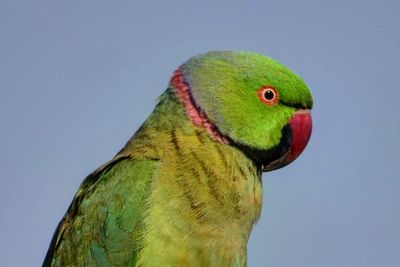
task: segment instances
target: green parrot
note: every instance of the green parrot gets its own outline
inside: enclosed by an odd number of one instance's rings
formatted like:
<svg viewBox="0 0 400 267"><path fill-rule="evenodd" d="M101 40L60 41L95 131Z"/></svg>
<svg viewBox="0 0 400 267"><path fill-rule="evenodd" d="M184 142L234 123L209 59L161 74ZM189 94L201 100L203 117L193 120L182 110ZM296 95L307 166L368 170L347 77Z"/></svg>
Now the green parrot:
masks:
<svg viewBox="0 0 400 267"><path fill-rule="evenodd" d="M310 113L313 103L312 95L304 81L289 69L275 60L253 52L235 51L214 51L190 59L175 71L167 89L160 97L159 102L152 113L119 153L111 160L93 172L83 181L68 210L56 229L44 262L44 266L247 266L247 243L253 226L260 216L262 203L262 188L261 173L285 166L294 160L302 153L311 135L312 121Z"/></svg>

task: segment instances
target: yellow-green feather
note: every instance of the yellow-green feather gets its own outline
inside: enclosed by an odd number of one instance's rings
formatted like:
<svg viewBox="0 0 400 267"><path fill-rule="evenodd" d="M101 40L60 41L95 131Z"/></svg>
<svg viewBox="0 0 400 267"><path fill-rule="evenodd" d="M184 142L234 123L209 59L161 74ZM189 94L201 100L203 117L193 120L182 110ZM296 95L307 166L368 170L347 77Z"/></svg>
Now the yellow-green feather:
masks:
<svg viewBox="0 0 400 267"><path fill-rule="evenodd" d="M172 84L161 97L156 109L116 157L87 177L79 189L67 213L61 222L53 238L44 266L246 266L247 258L246 246L252 227L260 215L262 199L261 178L261 166L257 165L240 150L239 146L265 151L279 145L283 129L298 108L312 108L312 96L303 80L278 62L254 53L234 52L213 52L191 59L181 67L191 99L182 101ZM219 142L201 125L193 123L183 102L192 100L197 112L207 117L215 126L216 131L236 143L231 145ZM274 86L281 96L278 105L265 105L259 98L257 93L261 86Z"/></svg>
<svg viewBox="0 0 400 267"><path fill-rule="evenodd" d="M123 157L110 167L96 172L96 178L92 177L83 183L70 210L67 214L65 222L61 225L57 244L54 248L52 266L246 266L246 246L252 226L260 214L262 200L261 177L254 164L237 148L216 142L205 129L196 126L188 119L183 106L172 90L168 90L160 99L160 103L150 117L116 158Z"/></svg>

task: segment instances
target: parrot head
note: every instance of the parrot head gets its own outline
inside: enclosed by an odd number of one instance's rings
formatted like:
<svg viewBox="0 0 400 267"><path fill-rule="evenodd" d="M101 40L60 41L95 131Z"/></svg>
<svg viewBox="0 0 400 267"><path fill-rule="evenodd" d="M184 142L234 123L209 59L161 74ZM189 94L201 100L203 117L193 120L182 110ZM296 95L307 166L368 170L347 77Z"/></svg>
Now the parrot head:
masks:
<svg viewBox="0 0 400 267"><path fill-rule="evenodd" d="M282 167L294 161L303 151L311 135L312 121L310 112L313 102L311 93L304 81L289 69L275 60L256 53L250 52L220 51L222 52L212 52L191 58L177 70L171 80L171 85L176 89L188 115L195 124L206 129L217 141L237 147L257 164L264 171L271 171Z"/></svg>

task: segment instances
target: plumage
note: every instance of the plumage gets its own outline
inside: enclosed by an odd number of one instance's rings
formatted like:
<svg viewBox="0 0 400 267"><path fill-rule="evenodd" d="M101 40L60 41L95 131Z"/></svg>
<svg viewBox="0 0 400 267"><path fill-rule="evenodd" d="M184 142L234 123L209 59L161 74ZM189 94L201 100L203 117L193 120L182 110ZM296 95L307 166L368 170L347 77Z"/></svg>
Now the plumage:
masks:
<svg viewBox="0 0 400 267"><path fill-rule="evenodd" d="M43 266L247 266L247 243L252 227L260 216L262 201L261 172L284 166L294 160L303 150L311 133L311 118L308 111L312 106L311 93L301 78L276 61L255 53L226 51L222 52L212 52L192 58L176 71L154 111L121 151L110 161L91 174L84 180L66 214L56 230ZM272 95L280 97L270 101Z"/></svg>

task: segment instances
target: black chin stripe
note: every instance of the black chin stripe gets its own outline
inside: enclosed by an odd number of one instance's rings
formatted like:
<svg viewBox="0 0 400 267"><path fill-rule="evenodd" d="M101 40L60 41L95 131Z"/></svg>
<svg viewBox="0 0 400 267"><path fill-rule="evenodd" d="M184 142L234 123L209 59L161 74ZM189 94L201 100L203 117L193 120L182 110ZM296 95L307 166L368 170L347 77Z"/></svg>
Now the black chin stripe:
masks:
<svg viewBox="0 0 400 267"><path fill-rule="evenodd" d="M261 149L253 148L244 144L238 143L232 141L231 145L239 149L240 150L259 167L261 168L262 165L267 165L272 162L280 158L289 151L293 140L293 136L291 128L289 124L288 124L282 128L282 137L279 144L273 148L267 149Z"/></svg>

